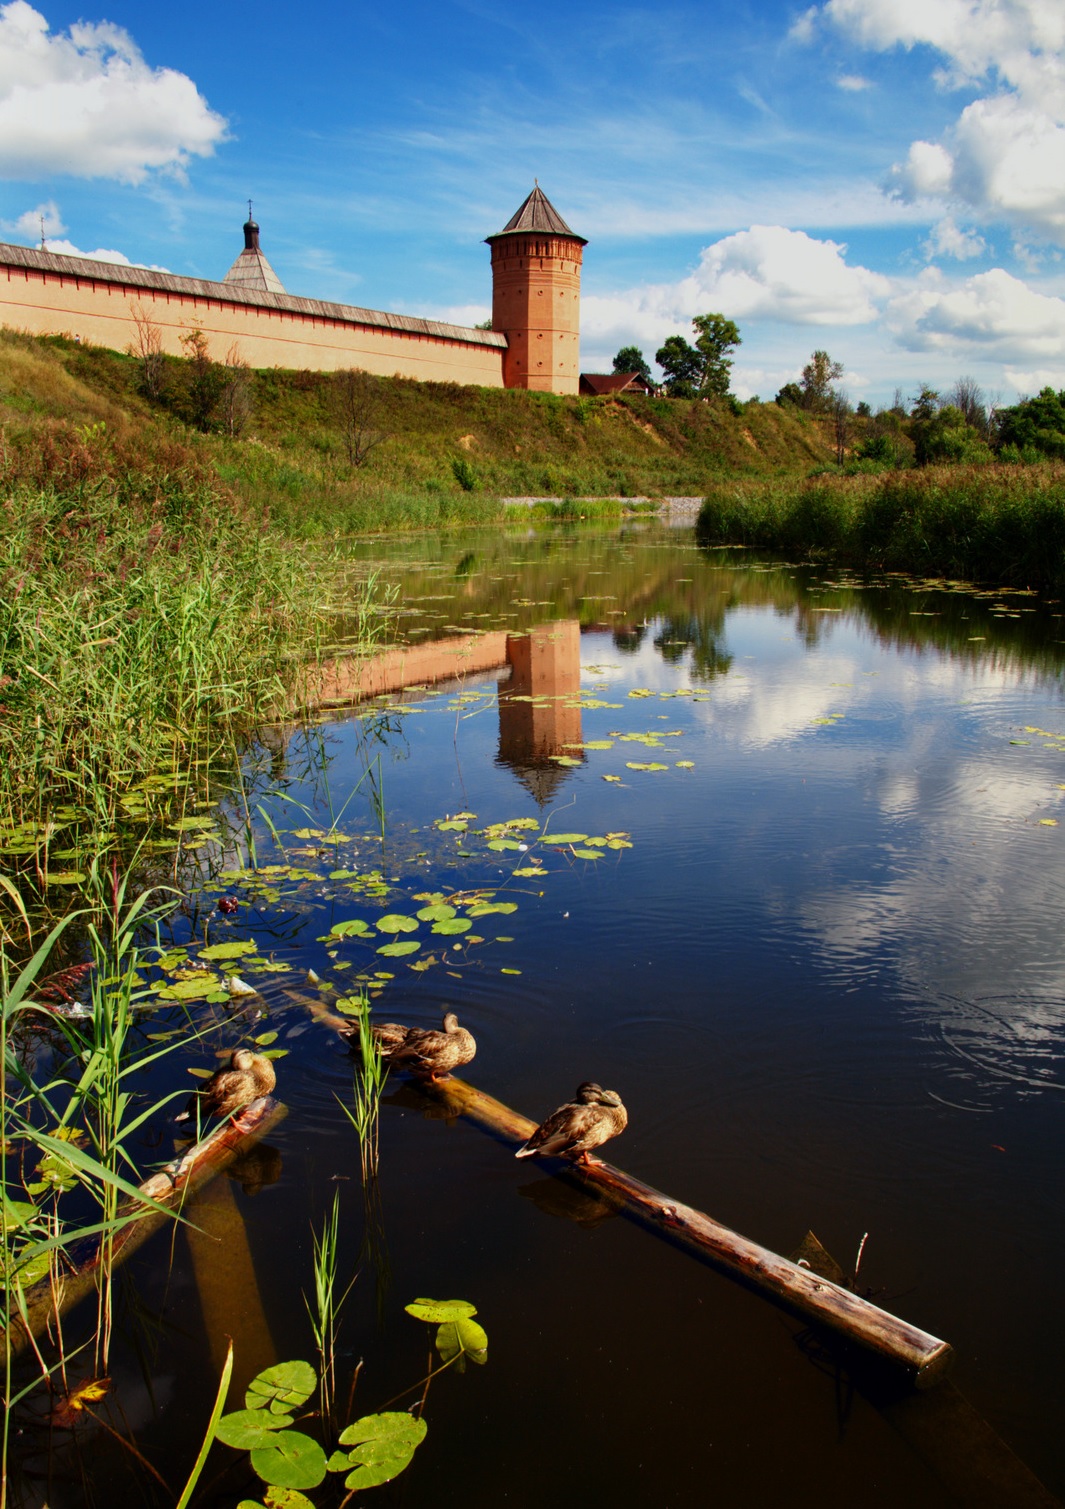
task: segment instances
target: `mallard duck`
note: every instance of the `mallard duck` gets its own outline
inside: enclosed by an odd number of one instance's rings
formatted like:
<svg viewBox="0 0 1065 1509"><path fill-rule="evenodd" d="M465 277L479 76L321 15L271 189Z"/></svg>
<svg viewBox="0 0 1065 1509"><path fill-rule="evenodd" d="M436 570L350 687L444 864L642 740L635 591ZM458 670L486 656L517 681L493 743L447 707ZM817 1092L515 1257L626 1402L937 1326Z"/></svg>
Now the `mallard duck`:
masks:
<svg viewBox="0 0 1065 1509"><path fill-rule="evenodd" d="M190 1100L185 1110L175 1120L188 1119L197 1105L208 1115L223 1117L240 1110L255 1100L272 1092L276 1084L276 1076L271 1060L247 1049L239 1049L232 1052L229 1069L218 1070Z"/></svg>
<svg viewBox="0 0 1065 1509"><path fill-rule="evenodd" d="M372 1034L382 1057L391 1066L403 1066L414 1074L435 1080L472 1061L476 1052L476 1044L471 1032L460 1027L455 1012L448 1012L443 1019L442 1030L415 1028L396 1023L383 1023L372 1026ZM346 1034L357 1041L357 1032L353 1030Z"/></svg>
<svg viewBox="0 0 1065 1509"><path fill-rule="evenodd" d="M624 1130L628 1120L627 1112L617 1092L605 1089L593 1082L584 1082L577 1089L574 1100L558 1108L533 1133L515 1155L519 1158L536 1156L542 1154L567 1156L586 1165L602 1161L589 1157L590 1150L601 1145Z"/></svg>

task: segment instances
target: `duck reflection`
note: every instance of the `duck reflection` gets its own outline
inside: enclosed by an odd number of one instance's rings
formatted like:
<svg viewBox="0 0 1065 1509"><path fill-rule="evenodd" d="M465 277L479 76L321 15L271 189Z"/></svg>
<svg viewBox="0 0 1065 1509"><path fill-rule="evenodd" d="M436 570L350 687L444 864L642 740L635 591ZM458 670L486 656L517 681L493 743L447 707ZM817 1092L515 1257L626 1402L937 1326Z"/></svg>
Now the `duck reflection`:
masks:
<svg viewBox="0 0 1065 1509"><path fill-rule="evenodd" d="M585 1227L593 1228L619 1213L619 1207L607 1197L574 1186L560 1177L542 1179L519 1187L518 1192L521 1197L530 1200L544 1213L554 1217L568 1220Z"/></svg>
<svg viewBox="0 0 1065 1509"><path fill-rule="evenodd" d="M562 755L581 760L580 653L580 624L574 619L540 625L523 634L507 636L506 655L511 671L510 679L499 688L499 750L496 763L510 767L541 806L549 802L566 777L566 769L553 758Z"/></svg>

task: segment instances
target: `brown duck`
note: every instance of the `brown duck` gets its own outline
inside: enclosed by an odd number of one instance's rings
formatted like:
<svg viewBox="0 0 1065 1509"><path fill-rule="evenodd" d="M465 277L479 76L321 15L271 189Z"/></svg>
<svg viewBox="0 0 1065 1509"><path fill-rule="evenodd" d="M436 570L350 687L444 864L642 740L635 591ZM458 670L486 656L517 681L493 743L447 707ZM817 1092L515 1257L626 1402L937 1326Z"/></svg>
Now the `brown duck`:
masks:
<svg viewBox="0 0 1065 1509"><path fill-rule="evenodd" d="M604 1089L594 1082L584 1082L578 1087L574 1100L558 1108L533 1133L515 1155L519 1158L546 1155L565 1156L587 1165L601 1160L590 1158L590 1151L622 1132L629 1122L627 1112L617 1092Z"/></svg>
<svg viewBox="0 0 1065 1509"><path fill-rule="evenodd" d="M441 1030L410 1027L395 1023L381 1023L372 1028L373 1036L382 1057L391 1066L403 1067L418 1076L435 1080L472 1061L476 1052L476 1044L471 1032L460 1027L455 1012L449 1012L444 1016ZM348 1035L357 1038L355 1032Z"/></svg>
<svg viewBox="0 0 1065 1509"><path fill-rule="evenodd" d="M218 1070L190 1100L184 1112L174 1119L179 1120L189 1119L197 1104L206 1115L224 1117L240 1110L255 1100L271 1093L276 1086L276 1077L272 1062L264 1056L244 1048L232 1052L229 1069Z"/></svg>

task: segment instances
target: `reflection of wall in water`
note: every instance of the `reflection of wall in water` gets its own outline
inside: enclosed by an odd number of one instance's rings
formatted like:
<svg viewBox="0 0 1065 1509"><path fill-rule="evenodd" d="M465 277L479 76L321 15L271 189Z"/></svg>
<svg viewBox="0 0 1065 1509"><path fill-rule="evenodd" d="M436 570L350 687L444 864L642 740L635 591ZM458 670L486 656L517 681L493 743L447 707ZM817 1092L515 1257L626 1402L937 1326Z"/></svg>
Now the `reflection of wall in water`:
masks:
<svg viewBox="0 0 1065 1509"><path fill-rule="evenodd" d="M555 763L551 756L568 755L581 759L580 658L580 625L576 619L537 626L526 634L507 637L507 660L511 668L511 678L499 691L499 742L498 763L509 766L540 804L549 801L566 776L566 768Z"/></svg>

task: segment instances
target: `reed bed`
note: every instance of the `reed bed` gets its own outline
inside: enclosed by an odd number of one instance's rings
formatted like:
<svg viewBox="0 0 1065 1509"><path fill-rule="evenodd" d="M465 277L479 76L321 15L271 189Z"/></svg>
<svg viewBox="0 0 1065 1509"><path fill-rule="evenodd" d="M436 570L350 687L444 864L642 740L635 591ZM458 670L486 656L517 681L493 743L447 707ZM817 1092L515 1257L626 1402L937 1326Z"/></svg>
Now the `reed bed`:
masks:
<svg viewBox="0 0 1065 1509"><path fill-rule="evenodd" d="M872 476L816 476L799 484L787 479L758 482L739 480L717 485L706 496L696 529L701 544L736 544L834 557L860 566L1058 591L1065 587L1065 467L1057 463L1035 466L936 467Z"/></svg>
<svg viewBox="0 0 1065 1509"><path fill-rule="evenodd" d="M61 488L18 483L5 496L0 534L0 825L48 821L65 801L93 814L103 829L113 822L117 797L133 782L152 772L168 771L232 740L235 726L248 727L280 701L324 632L323 591L302 550L265 529L249 512L197 478L169 479L151 496L135 495L106 475Z"/></svg>

